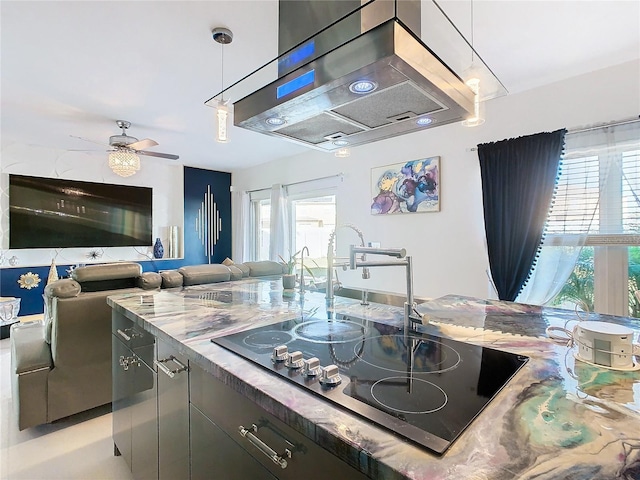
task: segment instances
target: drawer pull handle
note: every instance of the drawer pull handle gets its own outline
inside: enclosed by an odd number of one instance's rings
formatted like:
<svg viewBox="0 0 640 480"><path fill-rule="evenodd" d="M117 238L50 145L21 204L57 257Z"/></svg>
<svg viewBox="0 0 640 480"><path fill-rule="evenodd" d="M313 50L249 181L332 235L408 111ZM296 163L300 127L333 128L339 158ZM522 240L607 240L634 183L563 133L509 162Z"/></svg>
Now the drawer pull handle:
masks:
<svg viewBox="0 0 640 480"><path fill-rule="evenodd" d="M130 336L123 331L124 330L118 329L117 328L117 333L123 338L127 341L129 341L131 340L131 336Z"/></svg>
<svg viewBox="0 0 640 480"><path fill-rule="evenodd" d="M279 455L265 443L254 434L258 432L258 428L254 423L251 428L247 429L241 425L239 428L240 435L248 440L265 455L272 460L274 464L278 465L283 469L287 468L288 463L283 457L285 456L291 459L291 450L285 449L284 455Z"/></svg>
<svg viewBox="0 0 640 480"><path fill-rule="evenodd" d="M164 359L161 359L154 361L154 364L164 373L171 378L174 378L175 374L186 371L188 370L188 366L185 365L172 355ZM165 363L170 361L174 361L173 362L178 365L178 368L172 370L167 367Z"/></svg>

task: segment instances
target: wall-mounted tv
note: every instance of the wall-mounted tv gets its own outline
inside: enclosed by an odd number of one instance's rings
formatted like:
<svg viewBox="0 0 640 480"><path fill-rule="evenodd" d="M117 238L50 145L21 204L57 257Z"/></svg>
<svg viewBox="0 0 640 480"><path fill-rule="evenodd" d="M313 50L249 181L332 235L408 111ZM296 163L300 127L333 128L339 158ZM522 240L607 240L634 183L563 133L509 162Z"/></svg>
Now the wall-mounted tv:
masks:
<svg viewBox="0 0 640 480"><path fill-rule="evenodd" d="M148 246L152 244L152 188L35 177L9 174L9 249L42 248Z"/></svg>

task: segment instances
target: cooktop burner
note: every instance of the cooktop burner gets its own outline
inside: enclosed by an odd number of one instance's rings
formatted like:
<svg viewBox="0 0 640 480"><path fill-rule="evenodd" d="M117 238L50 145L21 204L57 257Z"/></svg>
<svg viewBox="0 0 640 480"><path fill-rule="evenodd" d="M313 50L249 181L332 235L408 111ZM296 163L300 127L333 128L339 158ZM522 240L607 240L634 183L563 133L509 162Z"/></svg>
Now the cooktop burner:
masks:
<svg viewBox="0 0 640 480"><path fill-rule="evenodd" d="M248 334L243 338L243 342L250 348L265 349L269 349L269 353L273 347L280 345L285 344L291 341L293 337L290 333L282 331L268 330Z"/></svg>
<svg viewBox="0 0 640 480"><path fill-rule="evenodd" d="M212 341L311 392L430 450L441 455L527 361L527 357L422 333L405 334L402 328L365 320L347 317L333 320L315 319L293 320L213 339Z"/></svg>
<svg viewBox="0 0 640 480"><path fill-rule="evenodd" d="M341 343L346 343L363 339L367 333L367 328L361 324L349 321L337 321L329 322L325 320L315 320L311 321L307 321L298 325L293 329L295 334L301 339L309 342L330 344Z"/></svg>

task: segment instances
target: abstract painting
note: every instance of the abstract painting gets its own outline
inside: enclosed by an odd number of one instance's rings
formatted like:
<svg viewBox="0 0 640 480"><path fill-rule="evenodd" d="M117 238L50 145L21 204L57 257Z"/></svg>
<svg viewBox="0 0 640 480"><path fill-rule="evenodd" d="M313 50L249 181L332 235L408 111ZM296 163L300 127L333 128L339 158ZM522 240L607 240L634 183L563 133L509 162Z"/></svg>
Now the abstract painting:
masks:
<svg viewBox="0 0 640 480"><path fill-rule="evenodd" d="M375 215L402 213L436 212L440 210L440 187L439 172L440 156L426 158L382 167L372 168L371 182L372 196L371 213Z"/></svg>

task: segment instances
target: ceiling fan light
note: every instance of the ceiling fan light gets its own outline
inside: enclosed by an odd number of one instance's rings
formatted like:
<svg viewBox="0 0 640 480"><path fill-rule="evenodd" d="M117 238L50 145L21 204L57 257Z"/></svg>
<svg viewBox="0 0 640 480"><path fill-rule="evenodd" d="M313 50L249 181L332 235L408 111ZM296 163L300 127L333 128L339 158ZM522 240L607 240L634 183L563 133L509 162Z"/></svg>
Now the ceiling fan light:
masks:
<svg viewBox="0 0 640 480"><path fill-rule="evenodd" d="M140 170L140 158L133 152L122 150L119 150L109 153L109 166L113 172L122 177L128 177L133 175Z"/></svg>

